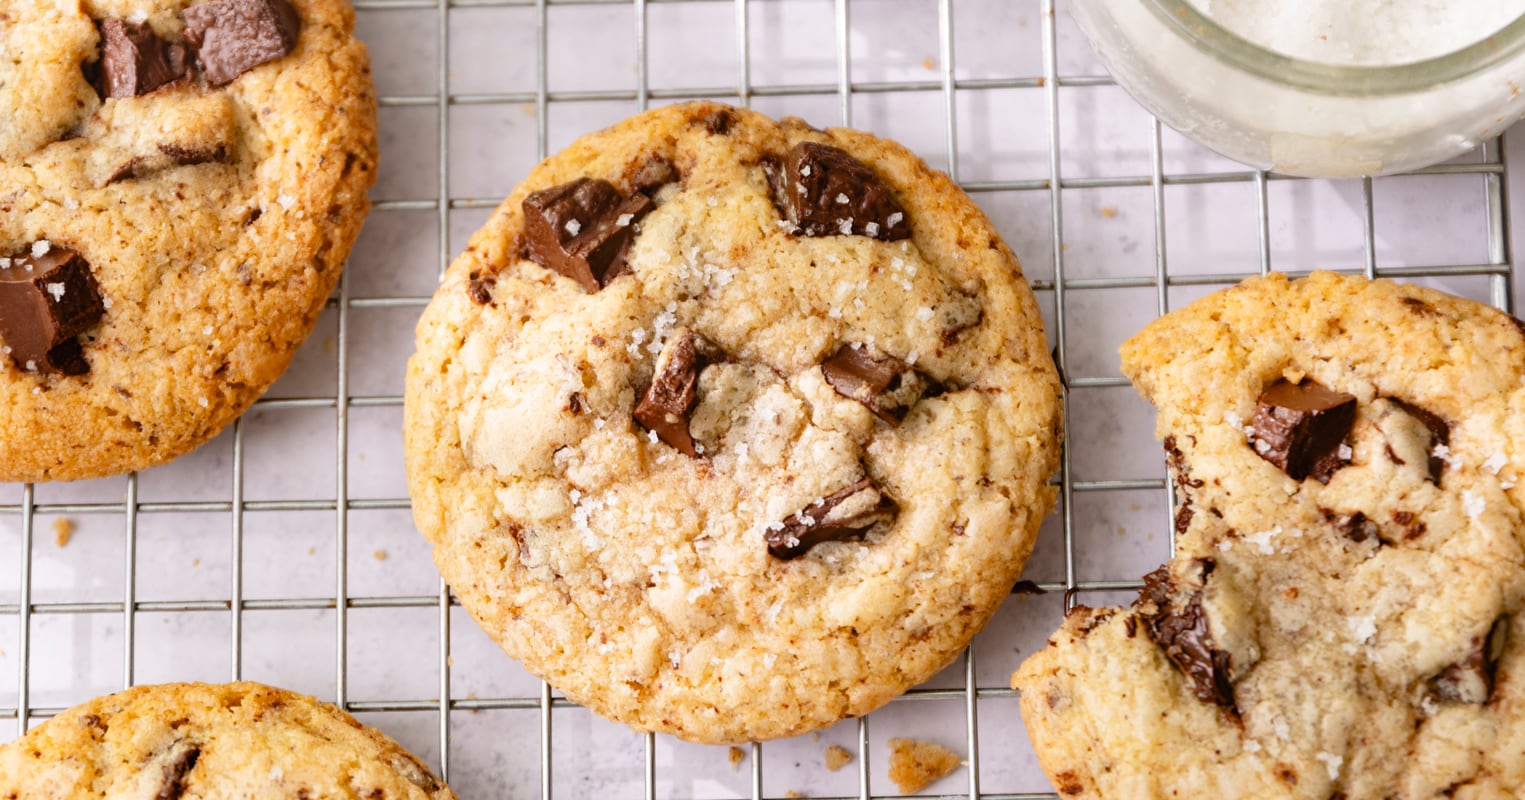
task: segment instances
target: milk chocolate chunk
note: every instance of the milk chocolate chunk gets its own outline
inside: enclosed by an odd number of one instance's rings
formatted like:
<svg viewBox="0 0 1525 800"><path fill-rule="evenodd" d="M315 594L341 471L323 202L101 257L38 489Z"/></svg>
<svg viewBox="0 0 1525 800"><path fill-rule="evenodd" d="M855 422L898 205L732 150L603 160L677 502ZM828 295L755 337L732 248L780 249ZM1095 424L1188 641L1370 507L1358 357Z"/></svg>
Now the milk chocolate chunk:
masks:
<svg viewBox="0 0 1525 800"><path fill-rule="evenodd" d="M892 191L880 178L873 168L836 147L813 142L801 142L787 153L778 167L770 167L776 200L782 215L798 232L808 236L859 235L881 240L906 239L910 234L905 212Z"/></svg>
<svg viewBox="0 0 1525 800"><path fill-rule="evenodd" d="M898 509L894 501L880 491L871 478L865 478L832 494L817 500L784 520L765 530L765 539L770 555L782 560L789 560L801 556L816 545L826 541L843 540L860 536L875 524L892 520Z"/></svg>
<svg viewBox="0 0 1525 800"><path fill-rule="evenodd" d="M697 380L702 369L720 356L718 349L704 337L686 328L680 328L669 340L658 359L652 382L645 390L633 413L639 423L656 434L660 440L691 457L698 457L699 453L689 430L689 418L697 402Z"/></svg>
<svg viewBox="0 0 1525 800"><path fill-rule="evenodd" d="M867 346L857 343L842 346L821 364L824 377L837 393L861 403L887 423L898 424L913 404L923 395L934 392L940 387L900 359L886 354L874 354Z"/></svg>
<svg viewBox="0 0 1525 800"><path fill-rule="evenodd" d="M296 46L301 20L286 0L212 0L188 8L183 12L186 40L193 47L207 81L212 87L225 85L251 69L284 56Z"/></svg>
<svg viewBox="0 0 1525 800"><path fill-rule="evenodd" d="M1471 650L1458 662L1447 667L1431 680L1430 686L1435 697L1442 701L1477 704L1487 703L1494 689L1498 662L1502 656L1508 623L1506 618L1501 618L1494 623L1486 637L1474 638Z"/></svg>
<svg viewBox="0 0 1525 800"><path fill-rule="evenodd" d="M184 45L162 40L147 23L111 18L102 20L98 24L101 40L101 53L96 72L96 89L103 98L121 98L145 94L185 76L189 70Z"/></svg>
<svg viewBox="0 0 1525 800"><path fill-rule="evenodd" d="M628 270L627 254L636 232L636 224L656 206L651 199L640 192L624 197L612 184L602 179L580 178L573 181L530 194L521 204L525 220L526 249L530 259L579 283L586 292L594 293Z"/></svg>
<svg viewBox="0 0 1525 800"><path fill-rule="evenodd" d="M1429 431L1431 438L1427 461L1427 465L1432 482L1439 484L1446 462L1440 454L1449 446L1449 423L1445 420L1427 409L1400 399L1390 397L1388 400L1421 423Z"/></svg>
<svg viewBox="0 0 1525 800"><path fill-rule="evenodd" d="M1144 577L1145 585L1140 591L1137 613L1148 635L1191 683L1194 694L1204 702L1212 702L1228 708L1234 708L1233 688L1229 678L1231 662L1230 654L1215 647L1206 615L1201 606L1201 589L1190 591L1185 597L1165 566ZM1196 561L1204 582L1216 566L1212 560L1202 559Z"/></svg>
<svg viewBox="0 0 1525 800"><path fill-rule="evenodd" d="M1282 378L1261 393L1252 422L1253 429L1252 446L1262 458L1280 468L1292 479L1300 481L1310 476L1326 484L1333 474L1348 463L1349 455L1342 455L1342 446L1355 418L1356 399L1353 395L1332 391L1310 379L1294 384Z"/></svg>
<svg viewBox="0 0 1525 800"><path fill-rule="evenodd" d="M103 314L103 303L89 266L79 254L69 249L40 244L7 260L9 265L0 268L0 337L16 365L26 370L76 375L89 371L76 337L97 322Z"/></svg>

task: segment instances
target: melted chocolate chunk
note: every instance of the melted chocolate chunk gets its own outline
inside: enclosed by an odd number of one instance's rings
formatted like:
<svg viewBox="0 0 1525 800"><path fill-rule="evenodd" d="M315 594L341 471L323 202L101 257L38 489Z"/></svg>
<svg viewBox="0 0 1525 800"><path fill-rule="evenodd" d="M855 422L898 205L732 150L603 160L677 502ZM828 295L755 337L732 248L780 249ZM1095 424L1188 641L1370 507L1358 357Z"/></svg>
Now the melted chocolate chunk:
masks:
<svg viewBox="0 0 1525 800"><path fill-rule="evenodd" d="M807 236L860 235L882 240L904 239L910 235L906 214L894 194L871 167L838 148L813 142L803 142L794 146L783 158L781 166L766 165L781 214L799 232Z"/></svg>
<svg viewBox="0 0 1525 800"><path fill-rule="evenodd" d="M1429 454L1427 464L1432 482L1438 484L1443 473L1446 462L1439 454L1439 447L1449 447L1449 423L1429 410L1398 398L1388 397L1389 401L1420 422L1430 432L1431 438L1430 447L1426 449Z"/></svg>
<svg viewBox="0 0 1525 800"><path fill-rule="evenodd" d="M770 555L782 560L788 560L801 556L817 544L828 541L843 540L860 536L876 523L893 519L898 508L894 501L880 491L871 478L863 478L856 483L814 502L765 532L765 539Z"/></svg>
<svg viewBox="0 0 1525 800"><path fill-rule="evenodd" d="M689 417L697 403L697 381L700 372L719 355L717 348L703 337L683 327L674 333L659 357L654 376L632 414L639 423L656 434L660 440L691 457L698 458L699 454L688 428Z"/></svg>
<svg viewBox="0 0 1525 800"><path fill-rule="evenodd" d="M76 337L99 320L104 310L96 282L87 263L77 252L60 247L34 248L7 260L8 266L0 267L0 336L15 364L26 370L78 375L89 370Z"/></svg>
<svg viewBox="0 0 1525 800"><path fill-rule="evenodd" d="M145 94L185 76L189 72L185 46L163 40L145 23L112 18L99 21L98 27L101 38L101 54L95 75L97 92L104 98L122 98Z"/></svg>
<svg viewBox="0 0 1525 800"><path fill-rule="evenodd" d="M154 796L155 800L180 800L185 791L186 776L194 769L201 752L198 746L185 742L179 742L163 756L163 782L160 789Z"/></svg>
<svg viewBox="0 0 1525 800"><path fill-rule="evenodd" d="M1473 639L1473 647L1462 660L1447 667L1432 679L1430 686L1435 697L1442 701L1477 704L1488 703L1494 689L1498 662L1502 655L1508 624L1506 618L1500 618L1494 624L1485 638Z"/></svg>
<svg viewBox="0 0 1525 800"><path fill-rule="evenodd" d="M656 206L651 199L639 193L624 198L610 182L600 179L581 178L530 194L523 202L527 255L534 261L579 283L586 293L594 293L628 270L627 253L637 231L636 223Z"/></svg>
<svg viewBox="0 0 1525 800"><path fill-rule="evenodd" d="M300 27L299 16L286 0L212 0L188 8L183 12L186 40L194 49L207 81L212 87L225 85L251 69L284 56L295 48Z"/></svg>
<svg viewBox="0 0 1525 800"><path fill-rule="evenodd" d="M1215 648L1206 615L1201 606L1201 589L1194 591L1184 602L1177 596L1178 588L1167 567L1162 567L1144 577L1145 585L1140 591L1137 614L1150 638L1161 647L1167 657L1190 680L1195 695L1204 702L1212 702L1228 708L1234 708L1233 689L1229 677L1231 658L1227 652ZM1204 583L1216 565L1212 560L1198 560Z"/></svg>
<svg viewBox="0 0 1525 800"><path fill-rule="evenodd" d="M1294 480L1300 481L1310 476L1325 484L1338 469L1348 464L1348 458L1339 453L1354 420L1356 407L1354 395L1332 391L1311 380L1295 384L1281 379L1261 393L1252 423L1254 434L1251 441L1256 453L1281 469Z"/></svg>
<svg viewBox="0 0 1525 800"><path fill-rule="evenodd" d="M888 424L897 425L915 402L923 396L938 393L941 387L899 359L889 355L874 355L866 345L853 344L841 347L821 364L824 377L837 393L862 404Z"/></svg>

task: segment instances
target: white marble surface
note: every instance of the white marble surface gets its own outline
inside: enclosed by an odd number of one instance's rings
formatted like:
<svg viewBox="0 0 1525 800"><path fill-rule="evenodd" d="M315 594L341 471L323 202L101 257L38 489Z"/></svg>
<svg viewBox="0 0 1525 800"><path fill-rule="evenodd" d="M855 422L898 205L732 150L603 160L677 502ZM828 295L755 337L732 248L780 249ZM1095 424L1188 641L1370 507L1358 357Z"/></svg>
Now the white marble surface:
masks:
<svg viewBox="0 0 1525 800"><path fill-rule="evenodd" d="M342 561L348 598L422 597L412 608L351 608L345 615L344 700L359 704L439 700L441 657L437 576L405 508L350 509L342 550L335 511L341 448L336 409L265 407L253 409L242 421L242 476L245 502L315 500L320 508L272 511L250 506L242 515L242 570L235 569L232 512L138 513L130 584L128 518L124 513L68 513L76 532L66 547L55 544L50 513L33 521L30 706L60 708L137 681L257 679L335 699L338 692L339 614L334 610L246 609L236 644L228 610L155 610L154 602L229 601L240 576L244 601L299 598L311 607L333 602ZM432 96L438 84L437 25L448 16L450 93L457 95L512 93L511 103L458 102L450 107L446 170L451 198L500 198L537 159L535 8L365 9L358 15L383 96ZM381 308L363 303L347 308L345 342L338 341L339 310L331 307L271 397L334 397L341 348L347 355L349 396L364 399L347 409L343 491L348 500L404 500L398 397L419 303ZM852 80L933 82L933 91L853 93L853 124L903 140L939 168L949 166L936 0L851 0ZM1374 181L1375 257L1378 267L1484 263L1490 258L1483 177L1433 174ZM958 179L966 181L1035 181L1050 177L1048 86L958 90L956 94ZM1168 270L1174 276L1259 270L1260 224L1253 182L1165 186L1162 229ZM1157 267L1154 191L1146 186L1064 189L1060 194L1065 278L1150 277ZM1360 268L1366 254L1361 182L1272 180L1267 192L1271 265L1277 269ZM542 782L540 710L513 708L449 713L449 779L464 799L537 797ZM1168 514L1162 489L1077 492L1072 512L1076 580L1134 580L1167 557ZM1060 174L1067 180L1152 174L1152 121L1119 88L1059 83ZM647 20L648 83L653 90L736 86L740 63L734 1L650 4ZM1148 407L1126 387L1088 387L1071 390L1072 480L1161 479L1164 472ZM548 88L552 92L635 91L638 78L633 5L550 7ZM752 87L837 82L833 6L821 0L751 0L748 19ZM553 710L551 786L559 798L642 796L646 740L581 709ZM349 299L426 297L440 269L437 211L377 210L368 221L346 277ZM1045 74L1038 0L954 0L954 75L960 80L1036 78ZM1115 346L1159 311L1154 288L1088 289L1074 287L1065 298L1066 362L1071 379L1117 376ZM434 199L439 192L439 126L436 105L390 105L381 111L383 159L376 200ZM978 789L983 794L1052 791L1035 766L1013 699L996 693L978 698ZM821 764L828 743L856 748L857 724L763 746L762 795L858 796L858 765L831 774ZM14 738L21 671L18 661L22 486L0 484L0 594L0 742ZM889 737L916 735L970 756L964 695L898 701L869 717L871 792L894 794L886 775ZM458 608L450 613L450 693L453 700L539 699L540 684L497 650ZM1004 690L1009 674L1059 623L1062 597L1014 596L977 641L974 680L981 689ZM734 771L725 750L654 739L656 797L751 797L752 754ZM236 439L230 430L197 452L137 478L137 502L229 501L233 491ZM1050 190L1039 187L976 194L1035 281L1053 281L1055 262ZM638 110L635 100L551 102L547 128L549 148ZM441 716L431 708L359 713L439 767ZM35 487L38 504L124 502L130 482L123 478ZM1242 171L1165 130L1162 163L1166 175ZM840 122L839 96L754 97L754 107L827 125ZM1067 578L1063 530L1058 514L1047 523L1025 577L1046 584ZM1059 76L1101 74L1061 7L1056 20ZM470 206L450 212L447 249L453 254L488 211ZM58 613L60 603L121 603L129 596L137 602L130 645L121 610ZM1456 293L1487 299L1488 278L1426 279ZM969 796L972 773L966 766L926 792ZM961 661L930 682L932 688L964 689ZM1177 307L1213 287L1175 286L1167 300ZM1087 604L1127 600L1127 593L1083 594ZM1039 294L1054 339L1054 292Z"/></svg>

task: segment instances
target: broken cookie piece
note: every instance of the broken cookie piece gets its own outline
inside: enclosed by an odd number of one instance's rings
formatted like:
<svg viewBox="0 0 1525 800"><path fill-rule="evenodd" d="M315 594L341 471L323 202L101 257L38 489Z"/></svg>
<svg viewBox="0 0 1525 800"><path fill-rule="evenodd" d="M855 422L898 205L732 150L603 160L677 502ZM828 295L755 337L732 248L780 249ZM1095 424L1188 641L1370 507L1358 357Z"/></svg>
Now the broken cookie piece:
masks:
<svg viewBox="0 0 1525 800"><path fill-rule="evenodd" d="M806 236L858 235L886 241L908 238L910 234L905 212L894 193L871 167L839 148L815 142L801 142L790 149L779 164L765 164L774 188L775 200L782 215L796 231Z"/></svg>
<svg viewBox="0 0 1525 800"><path fill-rule="evenodd" d="M860 536L876 523L891 521L899 508L893 500L881 492L872 479L865 477L854 484L816 501L782 521L766 528L765 539L770 554L776 558L788 560L801 556L817 544L828 541L843 540Z"/></svg>
<svg viewBox="0 0 1525 800"><path fill-rule="evenodd" d="M36 243L27 251L7 259L0 268L0 338L14 363L27 371L78 375L90 371L76 337L99 321L104 310L97 285L89 266L79 254L69 249L53 246L44 240Z"/></svg>
<svg viewBox="0 0 1525 800"><path fill-rule="evenodd" d="M284 56L295 48L300 28L300 18L286 0L212 0L187 8L184 13L186 41L194 48L208 85L224 86L251 69Z"/></svg>
<svg viewBox="0 0 1525 800"><path fill-rule="evenodd" d="M821 364L825 379L838 394L860 402L888 424L897 425L916 401L937 387L935 383L900 359L886 354L875 355L866 345L854 343L840 348Z"/></svg>
<svg viewBox="0 0 1525 800"><path fill-rule="evenodd" d="M1355 419L1356 399L1353 395L1330 390L1308 378L1297 384L1282 378L1261 393L1252 422L1253 432L1250 441L1256 453L1279 468L1296 482L1310 476L1326 484L1335 472L1349 463L1350 449L1344 442Z"/></svg>
<svg viewBox="0 0 1525 800"><path fill-rule="evenodd" d="M587 293L594 293L628 270L627 253L637 231L636 223L656 206L652 199L638 192L625 198L610 182L600 179L580 178L573 181L535 192L526 197L522 204L528 257L543 266L578 282Z"/></svg>
<svg viewBox="0 0 1525 800"><path fill-rule="evenodd" d="M186 49L181 44L164 40L146 23L113 18L98 22L101 44L97 76L97 90L103 98L118 98L142 95L185 77L189 70Z"/></svg>
<svg viewBox="0 0 1525 800"><path fill-rule="evenodd" d="M1137 605L1137 615L1148 635L1191 683L1194 694L1202 701L1214 703L1232 709L1234 705L1233 688L1230 682L1230 654L1216 648L1202 604L1202 589L1184 592L1165 566L1145 576ZM1198 559L1192 564L1199 572L1203 584L1216 566L1210 559Z"/></svg>
<svg viewBox="0 0 1525 800"><path fill-rule="evenodd" d="M705 366L719 358L720 352L709 340L687 328L679 328L670 338L658 359L652 381L642 394L633 414L639 423L656 434L660 440L691 457L700 457L689 429L689 418L698 400L696 388L699 374Z"/></svg>

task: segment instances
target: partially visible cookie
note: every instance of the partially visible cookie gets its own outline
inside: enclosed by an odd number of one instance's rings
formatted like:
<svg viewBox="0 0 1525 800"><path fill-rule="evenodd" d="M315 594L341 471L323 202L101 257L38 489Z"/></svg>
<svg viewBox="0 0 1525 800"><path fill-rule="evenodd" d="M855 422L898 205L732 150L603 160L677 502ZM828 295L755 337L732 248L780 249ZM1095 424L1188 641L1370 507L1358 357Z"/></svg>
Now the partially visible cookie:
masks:
<svg viewBox="0 0 1525 800"><path fill-rule="evenodd" d="M0 749L0 798L7 800L80 800L114 798L287 800L291 798L338 800L454 800L455 795L420 762L391 739L332 706L303 695L254 683L217 684L171 684L144 686L95 699L68 710Z"/></svg>
<svg viewBox="0 0 1525 800"><path fill-rule="evenodd" d="M365 48L353 35L354 12L345 0L130 0L110 3L4 2L0 14L0 218L0 430L0 481L81 479L148 467L182 454L218 433L280 376L322 309L365 216L376 164L375 101Z"/></svg>
<svg viewBox="0 0 1525 800"><path fill-rule="evenodd" d="M1132 608L1074 609L1047 648L1028 659L1013 678L1040 762L1063 797L1120 798L1196 797L1357 799L1515 797L1525 789L1525 485L1525 328L1502 311L1415 286L1320 273L1295 282L1274 274L1210 296L1154 322L1122 347L1123 370L1155 407L1177 493L1177 553L1149 577Z"/></svg>
<svg viewBox="0 0 1525 800"><path fill-rule="evenodd" d="M867 713L948 664L1009 594L1055 493L1047 482L1058 464L1059 388L1037 308L1016 261L972 200L904 148L858 131L826 130L708 102L657 109L579 140L534 170L476 235L449 271L419 325L406 388L406 450L415 518L449 584L489 636L570 698L635 727L713 743L777 738Z"/></svg>

